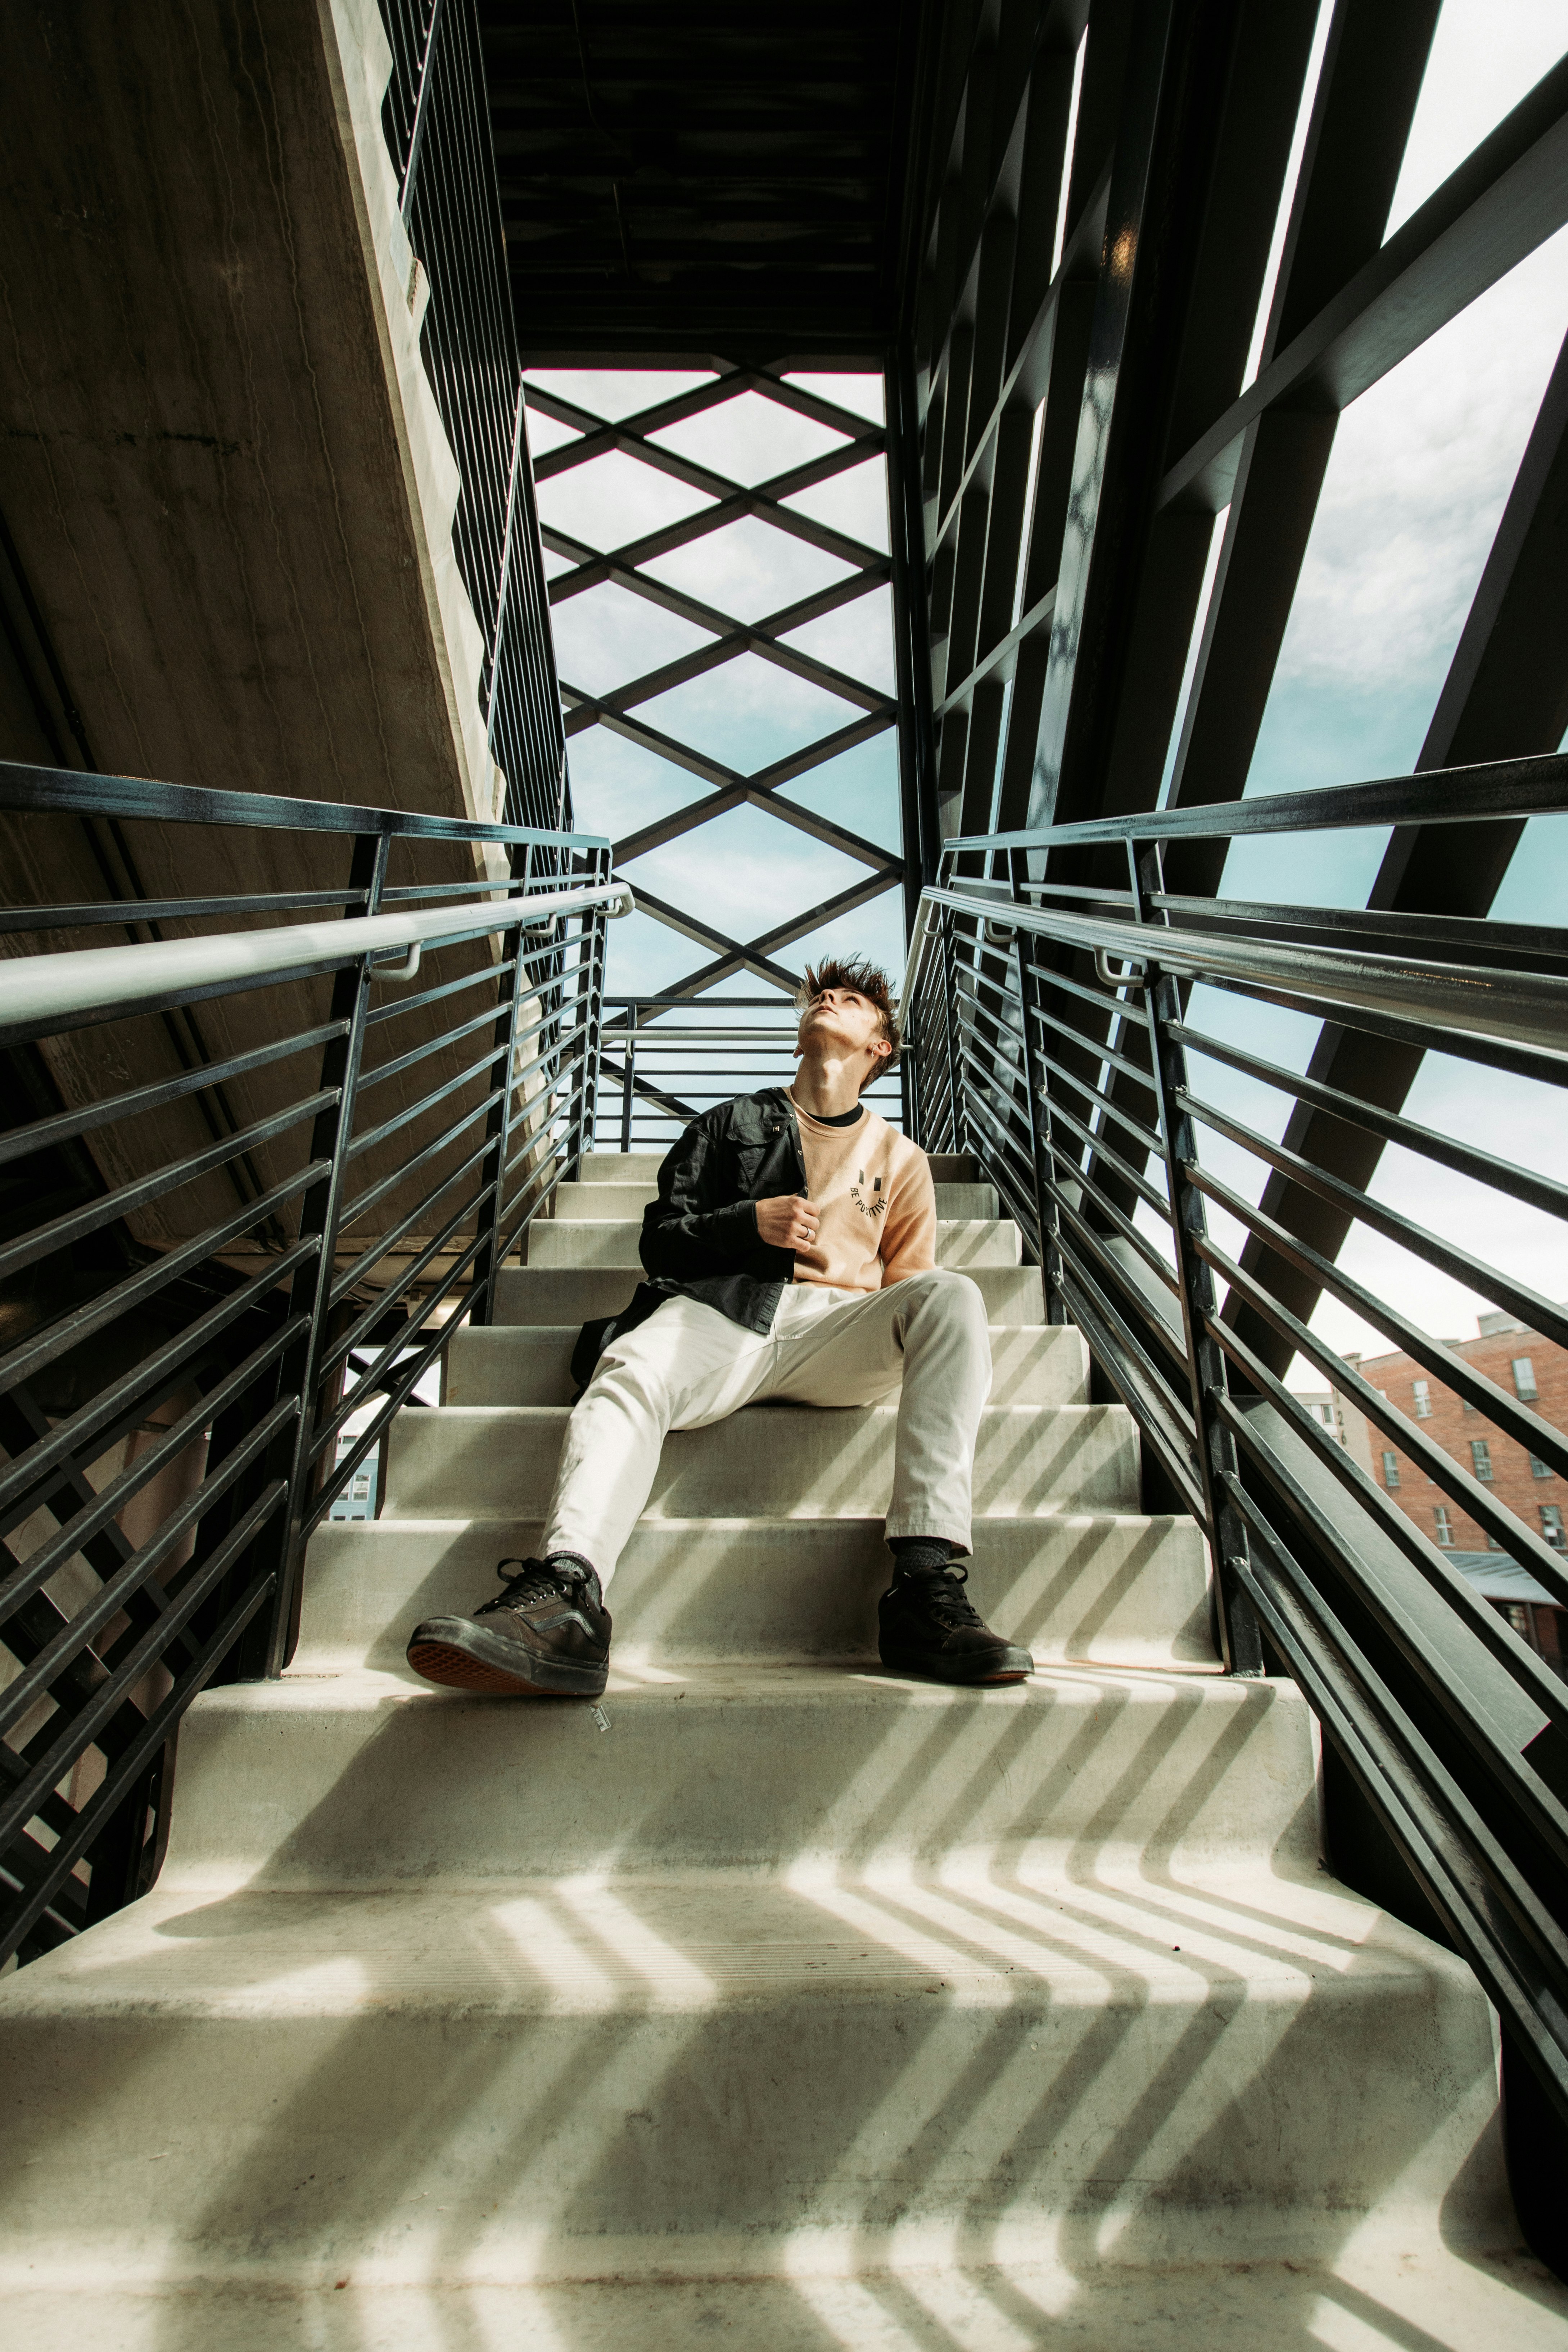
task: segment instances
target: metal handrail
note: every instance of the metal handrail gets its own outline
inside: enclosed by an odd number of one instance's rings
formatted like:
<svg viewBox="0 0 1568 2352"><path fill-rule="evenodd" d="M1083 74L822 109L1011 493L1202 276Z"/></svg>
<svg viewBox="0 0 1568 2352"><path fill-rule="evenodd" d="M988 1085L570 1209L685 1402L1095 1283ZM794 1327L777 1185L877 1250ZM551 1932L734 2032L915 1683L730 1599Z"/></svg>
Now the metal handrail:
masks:
<svg viewBox="0 0 1568 2352"><path fill-rule="evenodd" d="M631 886L616 880L586 887L507 898L499 906L476 904L203 938L42 954L7 969L0 999L0 1045L26 1036L43 1036L200 997L334 971L361 958L441 943L453 944L515 928L525 904L527 928L597 907L613 919L636 911ZM414 977L418 960L406 969L378 967L377 978Z"/></svg>
<svg viewBox="0 0 1568 2352"><path fill-rule="evenodd" d="M603 838L0 764L0 803L16 828L84 822L110 896L100 902L0 909L11 952L0 968L0 1042L11 1076L0 1140L5 1216L0 1244L0 1958L30 1958L145 1891L159 1866L180 1718L205 1684L277 1675L294 1644L306 1543L462 1323L493 1320L500 1270L594 1138L607 921L633 906ZM138 871L148 823L198 833L236 827L302 837L299 888L153 898ZM329 904L336 918L240 929L258 914L312 914ZM112 1022L110 1046L83 1052L67 1033ZM114 921L133 943L82 948ZM164 938L171 922L202 925L205 936ZM388 881L395 849L416 877Z"/></svg>
<svg viewBox="0 0 1568 2352"><path fill-rule="evenodd" d="M1568 1479L1568 1436L1339 1261L1344 1234L1369 1231L1567 1349L1568 1309L1489 1259L1485 1217L1453 1235L1419 1223L1405 1192L1369 1190L1379 1150L1390 1144L1489 1190L1502 1216L1516 1202L1568 1223L1568 1184L1405 1114L1404 1097L1426 1051L1560 1091L1568 1084L1568 929L1172 895L1164 887L1161 851L1175 842L1377 826L1510 824L1568 810L1568 759L1557 755L1429 776L949 842L919 905L900 998L921 1144L973 1154L1042 1266L1049 1318L1080 1327L1099 1376L1132 1412L1142 1434L1146 1508L1190 1511L1209 1541L1215 1627L1227 1672L1293 1675L1320 1719L1342 1807L1356 1790L1409 1872L1409 1906L1467 1957L1559 2111L1568 2110L1568 1683L1444 1551L1447 1517L1423 1526L1372 1468L1379 1444L1516 1562L1568 1619L1568 1560L1558 1517L1503 1499L1488 1464L1471 1472L1312 1328L1320 1295L1356 1314L1461 1401L1478 1436L1490 1429L1533 1458L1535 1476ZM1271 1058L1228 1017L1192 1009L1198 986L1307 1015L1357 1053L1319 1055L1304 1076ZM1299 1357L1365 1423L1367 1443L1355 1457L1284 1382ZM1189 1055L1265 1089L1291 1108L1288 1126L1189 1077ZM1211 1207L1240 1232L1239 1244L1209 1233Z"/></svg>
<svg viewBox="0 0 1568 2352"><path fill-rule="evenodd" d="M1328 1003L1442 1024L1568 1055L1568 980L1403 956L1278 947L1252 939L1227 940L1224 935L1014 906L1002 910L993 897L934 887L922 892L921 904L969 914L996 937L1019 930L1105 956L1141 959L1156 953L1161 969L1184 979L1240 985L1262 993L1310 993ZM916 929L900 1001L912 1002L929 940L927 923ZM1100 970L1101 982L1127 985L1125 979Z"/></svg>

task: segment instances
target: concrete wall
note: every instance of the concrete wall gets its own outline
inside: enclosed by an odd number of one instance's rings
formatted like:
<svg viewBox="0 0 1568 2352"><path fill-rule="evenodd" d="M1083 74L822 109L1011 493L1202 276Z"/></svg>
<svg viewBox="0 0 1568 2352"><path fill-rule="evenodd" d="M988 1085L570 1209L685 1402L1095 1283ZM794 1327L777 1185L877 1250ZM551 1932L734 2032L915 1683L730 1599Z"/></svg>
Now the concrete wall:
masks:
<svg viewBox="0 0 1568 2352"><path fill-rule="evenodd" d="M7 12L8 132L0 175L0 504L42 624L0 685L0 755L197 784L479 817L496 814L497 786L477 701L482 641L451 551L458 476L419 358L420 293L379 121L390 58L374 0L196 0L182 10L22 0ZM0 895L17 902L104 898L102 860L131 861L149 895L323 887L347 878L346 841L127 824L117 842L71 818L0 818ZM156 1019L58 1041L47 1057L68 1102L171 1074L174 1047ZM265 992L199 1010L211 1055L237 1052L322 1016L324 988ZM206 1141L199 1109L190 1104L92 1146L111 1183ZM233 1192L217 1177L146 1217L144 1239L167 1240L234 1206ZM475 853L456 847L395 852L393 880L460 881L476 874ZM307 1088L307 1070L230 1089L242 1121ZM383 1092L386 1113L459 1066L442 1055ZM14 951L121 941L119 930L0 940ZM442 958L445 976L488 958L471 948ZM427 1034L416 1014L396 1026L399 1051Z"/></svg>

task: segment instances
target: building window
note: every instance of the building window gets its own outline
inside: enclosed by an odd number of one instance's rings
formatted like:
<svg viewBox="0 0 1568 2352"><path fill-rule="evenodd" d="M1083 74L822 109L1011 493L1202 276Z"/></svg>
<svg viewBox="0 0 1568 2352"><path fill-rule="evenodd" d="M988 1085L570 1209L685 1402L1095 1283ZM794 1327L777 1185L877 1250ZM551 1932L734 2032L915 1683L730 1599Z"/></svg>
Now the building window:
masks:
<svg viewBox="0 0 1568 2352"><path fill-rule="evenodd" d="M1413 1382L1415 1417L1424 1419L1431 1416L1432 1409L1429 1384L1426 1380L1419 1380Z"/></svg>
<svg viewBox="0 0 1568 2352"><path fill-rule="evenodd" d="M1444 1549L1454 1549L1454 1538L1449 1510L1446 1507L1435 1506L1436 1539L1438 1546Z"/></svg>
<svg viewBox="0 0 1568 2352"><path fill-rule="evenodd" d="M1478 1481L1484 1483L1491 1483L1493 1476L1489 1441L1478 1439L1470 1442L1473 1473Z"/></svg>
<svg viewBox="0 0 1568 2352"><path fill-rule="evenodd" d="M1531 1360L1528 1357L1512 1360L1510 1368L1517 1397L1521 1401L1533 1401L1539 1395Z"/></svg>
<svg viewBox="0 0 1568 2352"><path fill-rule="evenodd" d="M1540 1507L1542 1537L1547 1543L1560 1549L1564 1549L1566 1543L1563 1510L1559 1506L1544 1505Z"/></svg>
<svg viewBox="0 0 1568 2352"><path fill-rule="evenodd" d="M1400 1486L1400 1475L1397 1455L1393 1450L1384 1450L1382 1456L1384 1486L1392 1491Z"/></svg>
<svg viewBox="0 0 1568 2352"><path fill-rule="evenodd" d="M1531 1454L1529 1457L1531 1475L1538 1479L1549 1477L1552 1475L1550 1466L1539 1457Z"/></svg>

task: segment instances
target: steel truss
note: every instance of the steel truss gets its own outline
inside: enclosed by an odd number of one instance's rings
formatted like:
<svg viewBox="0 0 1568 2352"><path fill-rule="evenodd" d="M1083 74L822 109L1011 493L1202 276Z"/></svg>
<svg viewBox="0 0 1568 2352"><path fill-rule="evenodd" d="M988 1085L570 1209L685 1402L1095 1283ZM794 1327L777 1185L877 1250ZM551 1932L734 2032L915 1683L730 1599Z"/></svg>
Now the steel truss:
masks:
<svg viewBox="0 0 1568 2352"><path fill-rule="evenodd" d="M711 642L599 696L563 680L567 740L603 725L703 782L704 794L616 842L613 856L617 867L746 803L837 850L867 869L863 879L744 941L729 937L691 908L673 905L638 887L638 908L709 951L705 960L662 992L670 999L690 998L744 971L793 995L798 976L776 958L790 943L901 884L903 859L784 796L780 788L897 725L897 699L783 641L790 633L862 597L891 578L891 559L782 502L885 452L884 429L783 378L782 367L719 361L714 380L613 423L530 382L527 406L580 436L534 462L534 476L542 484L616 450L708 496L713 504L605 555L546 524L543 546L572 563L549 584L552 607L608 582L710 633ZM637 715L649 700L749 653L834 695L860 715L754 773L743 774ZM758 621L745 622L659 582L644 566L750 516L855 567L850 576ZM651 434L703 414L748 391L847 436L839 446L750 488L657 444Z"/></svg>
<svg viewBox="0 0 1568 2352"><path fill-rule="evenodd" d="M1331 14L1253 382L1243 385L1319 13L1311 0L962 0L934 16L916 116L931 143L910 232L903 355L910 426L904 559L930 609L910 676L929 647L932 729L920 830L921 877L933 877L942 839L1152 811L1179 718L1167 807L1233 803L1243 794L1342 411L1568 221L1568 58L1545 76L1391 237L1384 235L1439 11L1438 0L1321 0ZM1552 378L1417 762L1418 771L1554 751L1568 722L1568 350ZM1369 901L1387 912L1485 916L1521 835L1515 821L1475 827L1399 826ZM1310 1075L1400 1109L1422 1057L1388 1039L1352 1039L1325 1025ZM1302 1104L1286 1141L1305 1161L1364 1188L1384 1145ZM1277 1175L1261 1204L1289 1232L1331 1259L1348 1227L1332 1204ZM1226 845L1196 839L1172 847L1165 887L1177 895L1212 896ZM1252 1242L1242 1263L1251 1276L1265 1263L1297 1318L1310 1318L1320 1286ZM1053 878L1123 880L1082 848L1047 853ZM1237 1306L1237 1328L1276 1371L1285 1342ZM1135 1193L1109 1168L1097 1171L1115 1208L1131 1214ZM1217 529L1220 539L1206 611L1198 608ZM1147 1083L1138 1075L1117 1096L1134 1108Z"/></svg>

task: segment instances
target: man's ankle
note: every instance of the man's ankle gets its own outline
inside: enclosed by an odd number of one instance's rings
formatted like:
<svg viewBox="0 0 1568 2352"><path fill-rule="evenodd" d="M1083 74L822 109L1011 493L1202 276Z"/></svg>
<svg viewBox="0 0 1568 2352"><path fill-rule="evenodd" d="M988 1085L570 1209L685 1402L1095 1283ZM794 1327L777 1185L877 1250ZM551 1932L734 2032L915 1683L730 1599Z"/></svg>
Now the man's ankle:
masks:
<svg viewBox="0 0 1568 2352"><path fill-rule="evenodd" d="M943 1569L952 1558L958 1555L960 1547L940 1537L929 1536L911 1536L887 1539L894 1557L894 1576Z"/></svg>
<svg viewBox="0 0 1568 2352"><path fill-rule="evenodd" d="M601 1580L593 1563L583 1555L566 1551L554 1551L545 1555L545 1564L552 1569L560 1570L586 1581L595 1603L602 1605L603 1595Z"/></svg>

